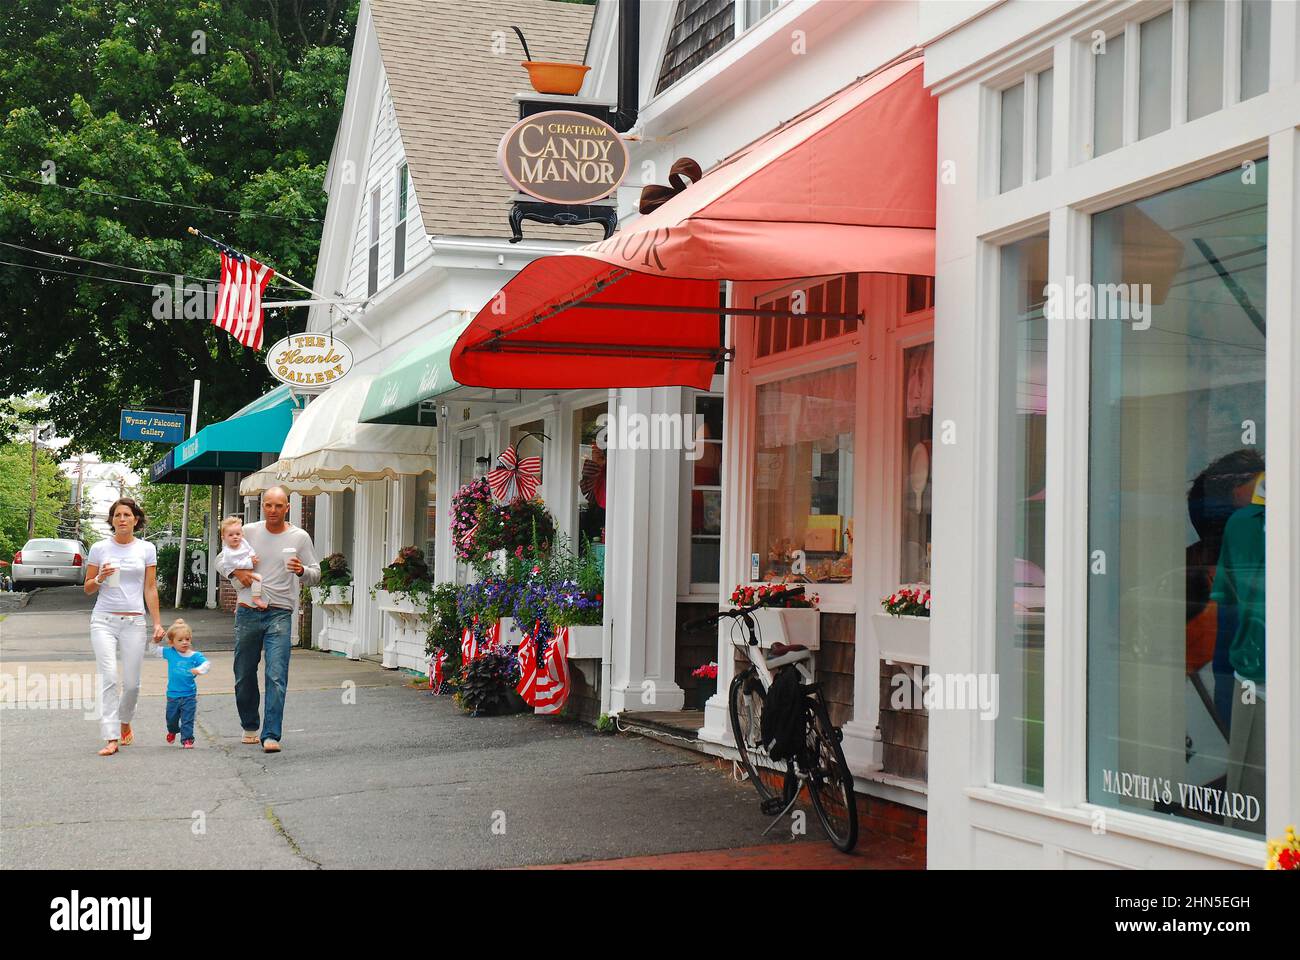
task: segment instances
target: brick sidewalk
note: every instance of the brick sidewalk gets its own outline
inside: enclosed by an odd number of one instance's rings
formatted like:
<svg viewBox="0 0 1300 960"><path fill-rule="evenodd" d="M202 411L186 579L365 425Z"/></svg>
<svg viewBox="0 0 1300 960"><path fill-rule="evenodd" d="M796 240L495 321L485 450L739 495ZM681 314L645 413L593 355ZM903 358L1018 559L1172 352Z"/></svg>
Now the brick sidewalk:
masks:
<svg viewBox="0 0 1300 960"><path fill-rule="evenodd" d="M826 842L779 843L757 846L572 863L533 867L527 869L604 870L711 870L728 869L807 870L923 869L923 864L915 851L902 843L888 838L864 837L851 855L842 853Z"/></svg>

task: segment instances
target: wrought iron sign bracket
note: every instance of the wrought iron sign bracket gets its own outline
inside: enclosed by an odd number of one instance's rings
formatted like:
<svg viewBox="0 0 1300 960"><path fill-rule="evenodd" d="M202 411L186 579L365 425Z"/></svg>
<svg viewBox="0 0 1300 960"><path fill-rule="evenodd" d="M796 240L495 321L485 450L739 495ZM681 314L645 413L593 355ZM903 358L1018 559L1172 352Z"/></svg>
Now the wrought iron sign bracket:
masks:
<svg viewBox="0 0 1300 960"><path fill-rule="evenodd" d="M563 205L539 201L515 200L512 204L509 219L512 234L508 242L517 243L523 240L522 223L526 220L546 224L562 226L572 226L593 223L600 223L607 240L618 228L618 215L615 207L608 205Z"/></svg>

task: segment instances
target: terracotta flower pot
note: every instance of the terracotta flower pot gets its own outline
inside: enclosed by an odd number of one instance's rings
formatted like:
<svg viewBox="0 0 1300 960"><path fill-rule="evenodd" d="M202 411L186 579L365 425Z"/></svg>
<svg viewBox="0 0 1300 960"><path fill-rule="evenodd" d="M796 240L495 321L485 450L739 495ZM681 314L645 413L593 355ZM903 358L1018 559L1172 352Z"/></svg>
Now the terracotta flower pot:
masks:
<svg viewBox="0 0 1300 960"><path fill-rule="evenodd" d="M520 64L527 69L533 89L538 93L562 95L577 95L591 66L579 64L533 61L524 61Z"/></svg>

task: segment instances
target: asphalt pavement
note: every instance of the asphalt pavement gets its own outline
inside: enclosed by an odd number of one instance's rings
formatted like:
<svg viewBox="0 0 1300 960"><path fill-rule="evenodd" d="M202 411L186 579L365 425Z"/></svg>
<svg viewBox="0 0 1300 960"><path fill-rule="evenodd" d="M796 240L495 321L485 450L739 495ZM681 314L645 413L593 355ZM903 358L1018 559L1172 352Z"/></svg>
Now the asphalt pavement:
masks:
<svg viewBox="0 0 1300 960"><path fill-rule="evenodd" d="M161 660L147 660L133 744L110 758L99 758L97 722L79 705L60 708L54 682L94 674L87 629L91 601L76 587L40 591L27 606L0 619L0 668L8 702L0 713L0 866L7 868L438 868L492 868L608 860L777 844L823 843L813 824L807 837L791 837L785 825L762 837L769 820L759 812L753 790L690 752L639 737L601 735L585 724L527 714L496 718L468 718L448 697L435 697L399 672L314 651L293 651L281 755L266 755L256 746L241 744L231 678L232 618L218 611L183 611L214 670L200 680L196 750L165 744L165 673Z"/></svg>

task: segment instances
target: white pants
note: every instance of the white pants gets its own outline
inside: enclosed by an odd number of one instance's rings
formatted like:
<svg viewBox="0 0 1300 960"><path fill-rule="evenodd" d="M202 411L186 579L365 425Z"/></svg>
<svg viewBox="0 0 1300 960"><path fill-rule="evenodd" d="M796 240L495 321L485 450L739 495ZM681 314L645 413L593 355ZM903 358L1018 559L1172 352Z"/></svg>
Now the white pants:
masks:
<svg viewBox="0 0 1300 960"><path fill-rule="evenodd" d="M101 613L91 615L91 642L96 658L100 687L100 711L101 733L105 740L120 739L120 724L131 722L137 703L141 679L141 670L147 642L146 621L143 615L127 616ZM119 655L121 662L121 678L122 691L119 699L119 682L118 663Z"/></svg>

